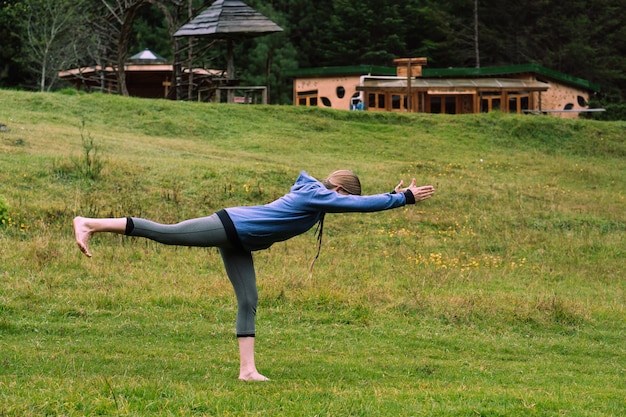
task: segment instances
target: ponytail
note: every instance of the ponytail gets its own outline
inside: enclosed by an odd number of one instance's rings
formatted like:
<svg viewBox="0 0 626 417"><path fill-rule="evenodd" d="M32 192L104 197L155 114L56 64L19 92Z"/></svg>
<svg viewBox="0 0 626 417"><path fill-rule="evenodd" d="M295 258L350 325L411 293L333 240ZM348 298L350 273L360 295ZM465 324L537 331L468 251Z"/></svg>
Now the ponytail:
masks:
<svg viewBox="0 0 626 417"><path fill-rule="evenodd" d="M325 179L322 182L327 189L333 189L340 186L344 190L351 195L361 195L361 184L359 178L352 172L348 170L337 170L332 173ZM316 228L318 246L316 255L309 267L309 279L312 279L313 269L315 264L320 255L322 244L324 223L325 213L321 213L317 229Z"/></svg>

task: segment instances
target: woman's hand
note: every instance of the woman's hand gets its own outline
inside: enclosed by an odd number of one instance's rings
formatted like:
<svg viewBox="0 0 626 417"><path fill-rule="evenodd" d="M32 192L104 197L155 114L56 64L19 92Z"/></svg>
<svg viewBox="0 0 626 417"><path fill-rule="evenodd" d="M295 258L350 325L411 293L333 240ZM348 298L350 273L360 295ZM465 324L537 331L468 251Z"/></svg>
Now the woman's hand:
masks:
<svg viewBox="0 0 626 417"><path fill-rule="evenodd" d="M412 193L414 197L416 202L422 201L431 197L434 193L434 187L429 185L425 186L416 186L416 180L417 179L413 178L410 185L406 188L401 188L404 184L403 180L395 187L394 191L397 193L405 193L408 189Z"/></svg>

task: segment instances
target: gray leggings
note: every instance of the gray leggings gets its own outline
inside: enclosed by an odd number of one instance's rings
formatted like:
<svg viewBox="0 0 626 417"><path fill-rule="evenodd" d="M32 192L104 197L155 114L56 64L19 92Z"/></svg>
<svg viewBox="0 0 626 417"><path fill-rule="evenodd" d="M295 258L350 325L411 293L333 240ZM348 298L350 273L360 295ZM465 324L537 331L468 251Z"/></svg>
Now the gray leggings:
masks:
<svg viewBox="0 0 626 417"><path fill-rule="evenodd" d="M171 245L205 247L217 247L220 251L227 274L234 288L238 304L238 311L236 325L237 337L246 337L255 336L255 319L258 297L255 271L251 252L235 248L231 244L228 239L223 225L217 214L206 217L188 220L172 225L166 225L139 218L128 218L126 235L147 238L164 244Z"/></svg>

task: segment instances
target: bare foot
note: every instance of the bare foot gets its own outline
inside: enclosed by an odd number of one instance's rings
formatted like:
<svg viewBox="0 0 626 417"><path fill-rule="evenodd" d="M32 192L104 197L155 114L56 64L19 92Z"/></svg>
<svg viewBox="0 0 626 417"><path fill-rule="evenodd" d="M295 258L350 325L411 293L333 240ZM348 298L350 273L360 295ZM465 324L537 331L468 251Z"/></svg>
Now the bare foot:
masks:
<svg viewBox="0 0 626 417"><path fill-rule="evenodd" d="M73 225L75 234L76 242L80 250L88 257L93 257L89 251L87 244L93 232L89 228L86 223L86 218L82 217L75 217L73 221Z"/></svg>
<svg viewBox="0 0 626 417"><path fill-rule="evenodd" d="M244 374L244 375L240 374L239 379L239 380L246 381L270 381L270 379L264 376L257 372L251 372L253 373Z"/></svg>

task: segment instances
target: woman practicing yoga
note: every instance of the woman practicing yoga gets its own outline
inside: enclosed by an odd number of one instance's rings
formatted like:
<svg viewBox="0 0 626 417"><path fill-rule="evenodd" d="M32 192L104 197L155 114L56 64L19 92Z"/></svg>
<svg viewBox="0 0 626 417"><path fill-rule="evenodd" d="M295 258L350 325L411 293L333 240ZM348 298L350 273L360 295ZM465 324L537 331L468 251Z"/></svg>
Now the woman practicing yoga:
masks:
<svg viewBox="0 0 626 417"><path fill-rule="evenodd" d="M266 205L226 208L210 216L187 220L177 224L166 225L135 217L97 219L76 217L73 222L76 240L81 251L88 257L92 256L87 243L94 233L107 232L147 238L168 245L207 247L217 247L222 257L226 271L235 291L238 307L236 326L240 356L240 368L239 379L249 381L261 381L269 379L257 372L254 359L255 319L258 297L252 252L270 247L273 243L285 240L305 232L319 222L317 259L321 245L324 217L326 213L361 212L373 212L395 208L425 200L434 194L433 186L416 186L414 178L408 187L404 188L402 180L392 192L361 197L361 185L357 176L348 170L340 170L332 173L322 182L302 172L288 194Z"/></svg>

